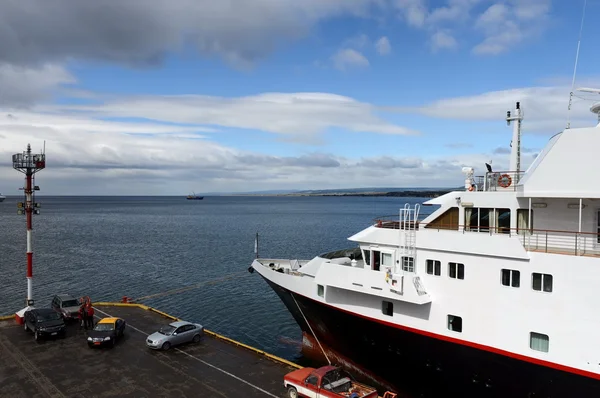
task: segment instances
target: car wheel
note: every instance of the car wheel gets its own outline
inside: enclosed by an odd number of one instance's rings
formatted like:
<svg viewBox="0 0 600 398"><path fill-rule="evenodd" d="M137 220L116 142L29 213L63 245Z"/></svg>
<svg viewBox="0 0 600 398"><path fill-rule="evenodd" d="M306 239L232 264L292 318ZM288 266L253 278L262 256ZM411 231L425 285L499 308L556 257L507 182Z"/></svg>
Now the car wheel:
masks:
<svg viewBox="0 0 600 398"><path fill-rule="evenodd" d="M193 340L191 340L195 343L199 343L201 339L201 336L197 334L193 337Z"/></svg>
<svg viewBox="0 0 600 398"><path fill-rule="evenodd" d="M168 342L166 342L162 345L162 349L165 350L169 350L171 346L172 345Z"/></svg>
<svg viewBox="0 0 600 398"><path fill-rule="evenodd" d="M291 398L298 398L298 393L295 387L291 386L289 387L288 388L288 397Z"/></svg>

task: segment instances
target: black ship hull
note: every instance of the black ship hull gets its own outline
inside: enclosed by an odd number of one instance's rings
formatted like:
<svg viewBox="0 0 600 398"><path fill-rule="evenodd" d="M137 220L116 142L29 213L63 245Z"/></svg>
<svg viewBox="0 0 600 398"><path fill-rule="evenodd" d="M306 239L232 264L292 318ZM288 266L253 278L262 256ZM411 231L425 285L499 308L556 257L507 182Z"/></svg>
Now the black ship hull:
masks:
<svg viewBox="0 0 600 398"><path fill-rule="evenodd" d="M352 360L362 368L384 380L386 386L392 386L399 395L413 398L446 397L496 397L527 398L600 397L600 380L588 376L530 361L513 354L493 352L466 344L441 339L426 332L410 330L387 324L344 311L291 292L265 279L287 307L306 335L316 334L321 345ZM310 323L310 329L304 318Z"/></svg>

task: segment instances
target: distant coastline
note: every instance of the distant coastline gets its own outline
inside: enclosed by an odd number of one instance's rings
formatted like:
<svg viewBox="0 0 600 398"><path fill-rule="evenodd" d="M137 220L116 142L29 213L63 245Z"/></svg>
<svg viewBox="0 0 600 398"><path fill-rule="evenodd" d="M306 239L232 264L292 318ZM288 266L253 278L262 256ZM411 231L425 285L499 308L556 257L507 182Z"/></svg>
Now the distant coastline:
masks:
<svg viewBox="0 0 600 398"><path fill-rule="evenodd" d="M453 191L455 189L447 189L445 190L416 190L394 191L383 191L361 192L346 192L342 191L338 192L299 192L274 195L277 196L334 196L338 197L342 196L363 197L417 197L432 198L440 196Z"/></svg>

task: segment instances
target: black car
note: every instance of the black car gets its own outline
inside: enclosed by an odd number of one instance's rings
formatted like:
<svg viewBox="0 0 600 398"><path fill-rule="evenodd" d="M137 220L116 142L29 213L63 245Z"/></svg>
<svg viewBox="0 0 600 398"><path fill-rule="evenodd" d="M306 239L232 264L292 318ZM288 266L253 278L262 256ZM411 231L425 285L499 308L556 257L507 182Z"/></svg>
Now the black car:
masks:
<svg viewBox="0 0 600 398"><path fill-rule="evenodd" d="M109 317L99 320L98 322L92 330L88 332L87 342L89 347L102 346L106 345L110 346L114 346L117 340L124 335L126 324L125 320L115 317Z"/></svg>
<svg viewBox="0 0 600 398"><path fill-rule="evenodd" d="M37 309L32 309L25 312L24 317L24 327L25 331L33 331L36 342L42 338L53 337L64 337L66 333L66 326L61 314L50 308L41 308Z"/></svg>

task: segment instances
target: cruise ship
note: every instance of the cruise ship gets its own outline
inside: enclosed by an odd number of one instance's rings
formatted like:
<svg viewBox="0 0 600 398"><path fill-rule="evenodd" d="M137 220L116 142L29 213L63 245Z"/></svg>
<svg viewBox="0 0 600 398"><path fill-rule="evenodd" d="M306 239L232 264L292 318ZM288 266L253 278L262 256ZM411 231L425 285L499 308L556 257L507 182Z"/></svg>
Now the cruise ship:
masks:
<svg viewBox="0 0 600 398"><path fill-rule="evenodd" d="M596 157L600 142L600 127L568 128L553 136L526 171L521 171L520 138L523 115L519 102L505 119L513 125L509 171L496 171L487 163L478 177L472 167L463 167L465 188L424 202L422 206L437 205L428 217L419 217L420 205L400 206L398 216L378 219L348 239L352 247L301 260L256 258L249 269L261 275L288 308L303 332L304 345L322 353L322 358L352 367L386 387L410 397L600 397L600 346L594 338L600 327L600 190ZM592 106L591 111L600 115L600 103Z"/></svg>

